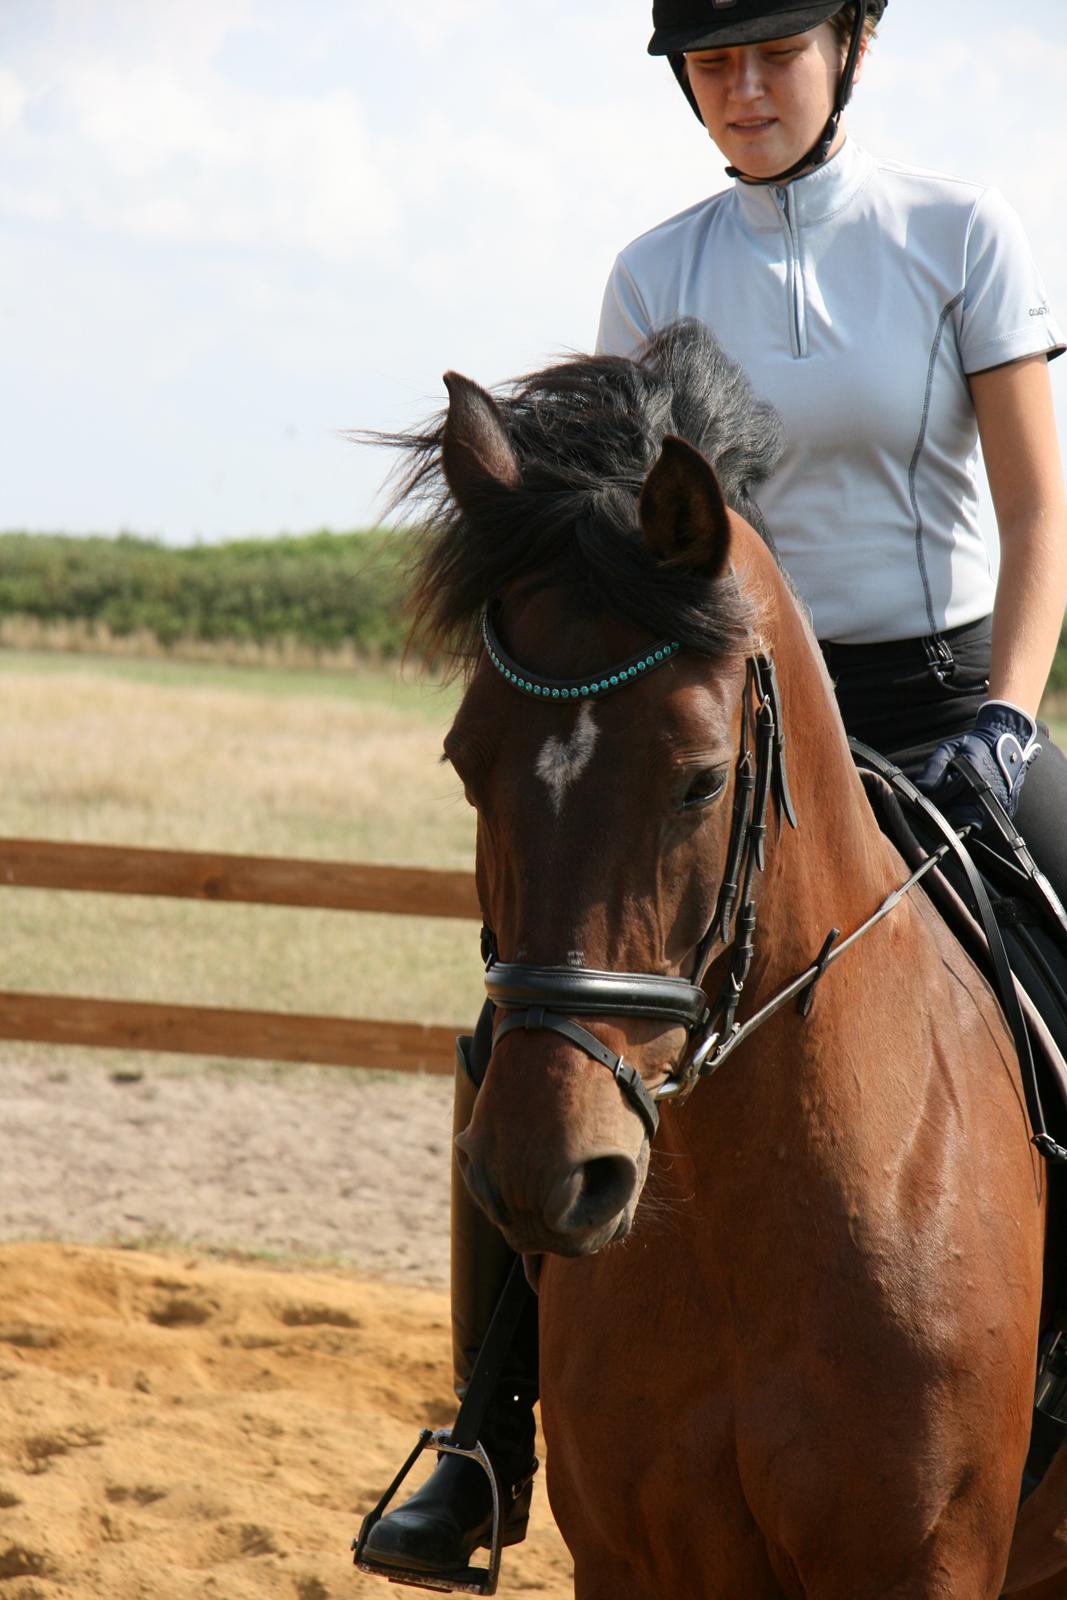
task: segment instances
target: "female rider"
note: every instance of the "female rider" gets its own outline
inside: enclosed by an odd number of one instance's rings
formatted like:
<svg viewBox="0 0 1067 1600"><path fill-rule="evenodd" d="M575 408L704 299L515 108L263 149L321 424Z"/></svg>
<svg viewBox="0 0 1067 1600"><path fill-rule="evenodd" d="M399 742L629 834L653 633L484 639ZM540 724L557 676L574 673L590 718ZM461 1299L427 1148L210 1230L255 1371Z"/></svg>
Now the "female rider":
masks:
<svg viewBox="0 0 1067 1600"><path fill-rule="evenodd" d="M1065 348L1016 216L994 190L874 158L846 137L842 114L888 0L655 0L650 54L666 56L687 99L728 164L733 186L660 225L622 250L606 288L598 346L605 354L632 355L653 332L683 316L702 320L783 418L787 450L759 500L782 561L812 614L848 731L909 770L958 822L968 821L967 789L948 762L962 756L999 794L1061 898L1067 900L1067 762L1035 721L1067 599L1067 508L1046 363ZM384 1565L443 1576L465 1567L490 1526L487 1478L472 1462L445 1456L421 1491L376 1525L365 1552ZM483 1436L504 1488L507 1543L523 1536L529 1497L537 1344L533 1316L520 1332ZM506 1246L461 1190L453 1192L453 1309L458 1387L461 1393L507 1265ZM994 583L977 519L976 444L981 441L1002 547L999 576ZM474 1091L461 1080L456 1126L466 1124Z"/></svg>
<svg viewBox="0 0 1067 1600"><path fill-rule="evenodd" d="M1067 767L1059 751L1049 747L1021 790L1023 777L1047 738L1034 722L1061 627L1067 581L1067 514L1046 363L1064 346L1016 217L995 190L876 159L847 139L841 115L886 2L795 5L756 0L657 0L651 53L666 54L696 113L727 160L734 185L638 238L618 257L605 296L598 346L607 353L628 354L653 330L685 314L703 320L785 422L786 454L759 499L783 563L812 613L849 733L898 761L951 810L949 756L960 752L996 787L1062 898L1067 894L1067 866L1059 840ZM1001 536L1000 574L994 585L977 519L976 444L980 438Z"/></svg>

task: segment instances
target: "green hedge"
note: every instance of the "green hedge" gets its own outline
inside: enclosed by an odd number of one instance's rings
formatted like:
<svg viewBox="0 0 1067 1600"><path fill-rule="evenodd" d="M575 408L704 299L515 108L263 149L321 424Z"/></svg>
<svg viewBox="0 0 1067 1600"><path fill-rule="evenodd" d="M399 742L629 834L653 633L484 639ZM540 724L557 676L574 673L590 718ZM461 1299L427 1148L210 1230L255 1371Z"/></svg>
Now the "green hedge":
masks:
<svg viewBox="0 0 1067 1600"><path fill-rule="evenodd" d="M392 533L324 533L243 540L225 544L173 547L127 534L116 538L14 533L0 534L0 617L25 616L47 623L69 621L100 623L118 637L147 629L166 647L180 640L252 642L265 645L292 639L316 648L335 649L345 645L386 657L398 653L404 640L400 571L403 537Z"/></svg>
<svg viewBox="0 0 1067 1600"><path fill-rule="evenodd" d="M322 533L243 540L224 544L173 547L128 534L113 538L17 533L0 534L0 617L23 616L47 622L101 623L119 637L147 629L165 648L181 640L275 644L291 639L314 649L334 650L349 644L358 651L388 658L400 653L404 640L401 567L406 536L385 532ZM1067 628L1048 681L1050 694L1067 697Z"/></svg>

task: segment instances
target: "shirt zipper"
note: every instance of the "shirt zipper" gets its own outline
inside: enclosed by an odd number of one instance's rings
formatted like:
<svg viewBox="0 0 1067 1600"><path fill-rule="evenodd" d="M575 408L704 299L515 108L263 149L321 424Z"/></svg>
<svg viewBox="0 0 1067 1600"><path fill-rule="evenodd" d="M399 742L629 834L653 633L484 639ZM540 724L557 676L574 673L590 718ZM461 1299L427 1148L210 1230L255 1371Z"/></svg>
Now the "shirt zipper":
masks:
<svg viewBox="0 0 1067 1600"><path fill-rule="evenodd" d="M803 288L800 258L800 239L796 221L794 196L790 186L775 187L775 194L788 244L787 284L792 352L795 359L805 358L808 353L803 298Z"/></svg>

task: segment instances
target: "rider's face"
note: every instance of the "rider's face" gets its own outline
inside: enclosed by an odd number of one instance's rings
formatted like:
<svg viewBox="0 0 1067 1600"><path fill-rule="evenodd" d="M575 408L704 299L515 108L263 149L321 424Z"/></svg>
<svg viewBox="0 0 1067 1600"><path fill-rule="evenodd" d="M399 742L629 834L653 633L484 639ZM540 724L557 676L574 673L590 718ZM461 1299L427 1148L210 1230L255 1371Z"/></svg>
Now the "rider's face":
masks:
<svg viewBox="0 0 1067 1600"><path fill-rule="evenodd" d="M844 50L832 27L827 22L808 32L758 44L689 52L685 57L689 81L708 132L730 164L753 178L766 178L789 168L816 143L832 112L838 79L843 65Z"/></svg>

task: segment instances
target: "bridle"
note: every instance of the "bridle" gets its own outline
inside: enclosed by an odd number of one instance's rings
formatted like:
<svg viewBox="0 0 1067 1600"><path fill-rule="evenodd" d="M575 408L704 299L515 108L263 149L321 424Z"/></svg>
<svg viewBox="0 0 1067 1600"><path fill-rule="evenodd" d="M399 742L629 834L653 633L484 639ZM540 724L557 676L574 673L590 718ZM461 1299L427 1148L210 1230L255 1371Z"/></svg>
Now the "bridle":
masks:
<svg viewBox="0 0 1067 1600"><path fill-rule="evenodd" d="M787 778L777 681L771 656L759 651L747 658L731 827L724 872L713 917L696 948L689 977L608 971L572 966L541 966L499 961L494 934L483 933L487 995L494 1005L508 1013L495 1029L494 1047L512 1031L545 1029L560 1034L610 1070L652 1138L658 1126L657 1100L686 1098L700 1077L713 1070L723 1055L752 961L757 917L754 881L765 865L769 810L773 797L780 834L783 818L797 826ZM548 679L517 666L505 652L496 633L494 608L488 608L483 619L483 639L489 660L511 685L527 695L544 700L602 698L673 659L682 646L676 641L661 641L640 655L585 680ZM571 1017L592 1015L651 1018L684 1027L687 1037L679 1065L664 1084L649 1092L637 1071ZM711 1000L701 984L717 943L726 945L734 933L731 962L718 994Z"/></svg>
<svg viewBox="0 0 1067 1600"><path fill-rule="evenodd" d="M933 854L844 941L832 927L813 963L741 1025L735 1018L754 955L757 918L756 878L765 868L769 813L773 802L779 838L784 822L798 826L787 777L778 683L772 657L761 649L747 657L731 826L724 872L713 916L695 951L690 977L609 971L569 965L536 965L500 961L495 934L486 926L481 935L488 1001L508 1014L495 1027L491 1048L516 1029L554 1031L609 1069L652 1140L659 1126L658 1100L684 1101L757 1026L795 997L802 1016L810 1010L816 984L835 959L893 909L918 881L945 856L947 844ZM497 605L489 605L482 619L483 640L488 660L514 689L532 698L551 701L603 698L673 659L683 646L668 639L616 666L582 679L552 679L519 666L504 650L496 630ZM573 1018L594 1015L658 1019L685 1028L686 1041L677 1064L663 1083L649 1091L636 1069ZM719 991L711 998L701 985L716 947L730 945L730 962Z"/></svg>

